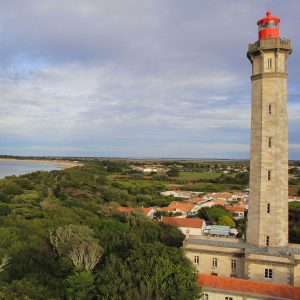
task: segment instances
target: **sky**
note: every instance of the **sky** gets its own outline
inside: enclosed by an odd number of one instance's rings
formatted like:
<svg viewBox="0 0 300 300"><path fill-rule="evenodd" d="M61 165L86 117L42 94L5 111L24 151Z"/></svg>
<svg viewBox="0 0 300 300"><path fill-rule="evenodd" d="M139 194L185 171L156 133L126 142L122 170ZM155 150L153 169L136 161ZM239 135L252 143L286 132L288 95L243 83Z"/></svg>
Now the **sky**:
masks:
<svg viewBox="0 0 300 300"><path fill-rule="evenodd" d="M0 0L0 154L43 156L159 157L180 158L249 158L251 89L251 65L246 56L248 44L257 41L257 21L265 15L268 1L260 0L91 0ZM300 1L294 0L270 0L272 14L281 18L281 36L292 39L293 52L288 61L289 85L289 159L300 159L300 17Z"/></svg>

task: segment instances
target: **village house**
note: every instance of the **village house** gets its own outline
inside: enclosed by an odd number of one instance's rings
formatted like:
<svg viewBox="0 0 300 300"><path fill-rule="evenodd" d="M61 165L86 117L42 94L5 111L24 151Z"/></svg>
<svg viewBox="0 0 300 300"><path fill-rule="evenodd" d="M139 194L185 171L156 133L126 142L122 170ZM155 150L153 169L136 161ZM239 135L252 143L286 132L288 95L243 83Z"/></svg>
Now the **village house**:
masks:
<svg viewBox="0 0 300 300"><path fill-rule="evenodd" d="M222 193L214 193L208 194L203 196L203 199L210 200L220 199L228 201L231 201L233 195L232 193L224 192Z"/></svg>
<svg viewBox="0 0 300 300"><path fill-rule="evenodd" d="M204 203L207 201L199 197L195 197L197 198L192 198L188 201L191 203L195 204L196 205L201 205L199 204Z"/></svg>
<svg viewBox="0 0 300 300"><path fill-rule="evenodd" d="M162 223L178 227L178 229L182 231L183 234L187 235L191 234L192 235L202 235L202 233L205 227L205 221L202 219L183 218L167 217L162 217L161 221Z"/></svg>
<svg viewBox="0 0 300 300"><path fill-rule="evenodd" d="M165 191L160 193L161 195L166 196L173 196L175 198L180 198L189 199L195 197L203 193L195 191L185 191L175 190L171 190L169 191Z"/></svg>
<svg viewBox="0 0 300 300"><path fill-rule="evenodd" d="M155 212L154 208L149 207L149 208L130 207L117 207L117 211L121 213L128 213L135 212L139 212L152 219L153 219L154 214Z"/></svg>
<svg viewBox="0 0 300 300"><path fill-rule="evenodd" d="M225 209L232 214L234 219L240 219L245 217L246 205L242 203L238 203L238 204L231 206L225 206Z"/></svg>
<svg viewBox="0 0 300 300"><path fill-rule="evenodd" d="M232 201L244 201L245 197L248 198L248 195L246 195L243 193L236 193L232 195L231 200Z"/></svg>
<svg viewBox="0 0 300 300"><path fill-rule="evenodd" d="M200 209L204 207L212 207L218 205L224 206L228 205L228 204L227 200L221 199L214 199L216 200L208 201L206 202L201 204L198 206L199 208Z"/></svg>
<svg viewBox="0 0 300 300"><path fill-rule="evenodd" d="M159 211L166 212L175 214L176 213L180 213L182 217L184 217L188 216L195 206L195 204L183 202L177 201L172 201L167 207L159 208L156 209Z"/></svg>
<svg viewBox="0 0 300 300"><path fill-rule="evenodd" d="M300 202L300 196L289 196L288 201L289 202Z"/></svg>

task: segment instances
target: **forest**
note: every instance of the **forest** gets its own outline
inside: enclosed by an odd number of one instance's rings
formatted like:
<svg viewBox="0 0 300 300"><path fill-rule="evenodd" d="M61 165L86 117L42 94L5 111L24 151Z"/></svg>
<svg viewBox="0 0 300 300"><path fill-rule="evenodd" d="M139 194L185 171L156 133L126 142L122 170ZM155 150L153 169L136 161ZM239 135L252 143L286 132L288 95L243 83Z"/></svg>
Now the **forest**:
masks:
<svg viewBox="0 0 300 300"><path fill-rule="evenodd" d="M17 177L6 177L0 181L0 299L154 299L198 299L202 289L195 284L196 277L193 266L180 249L184 236L177 228L155 222L138 213L124 214L117 213L116 209L118 205L137 201L141 193L153 195L153 187L138 187L134 189L122 186L109 179L109 174L121 168L119 163L90 162L81 167L49 172L37 172Z"/></svg>
<svg viewBox="0 0 300 300"><path fill-rule="evenodd" d="M147 300L174 299L199 299L202 289L195 283L197 278L193 265L185 256L181 248L185 236L176 228L150 219L138 212L129 214L119 213L116 208L120 206L166 206L174 199L163 196L159 193L170 188L191 188L202 191L233 190L241 191L247 188L249 176L247 163L206 164L192 163L166 162L164 166L167 170L165 174L146 174L133 170L131 163L124 161L94 160L84 162L83 166L57 171L33 173L17 177L13 176L0 179L0 299L52 299L143 299ZM203 218L213 224L220 224L232 222L232 227L237 227L241 233L245 235L246 219L233 221L232 216L220 206L208 209L202 209L196 217ZM300 243L300 202L292 202L289 206L289 242ZM291 170L298 175L298 169Z"/></svg>

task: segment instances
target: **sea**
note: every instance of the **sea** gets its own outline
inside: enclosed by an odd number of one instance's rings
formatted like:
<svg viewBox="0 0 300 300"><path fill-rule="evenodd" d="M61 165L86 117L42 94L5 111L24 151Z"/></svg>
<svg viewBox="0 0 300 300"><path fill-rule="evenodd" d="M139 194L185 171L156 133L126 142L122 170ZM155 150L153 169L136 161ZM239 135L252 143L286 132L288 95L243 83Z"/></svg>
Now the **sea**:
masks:
<svg viewBox="0 0 300 300"><path fill-rule="evenodd" d="M20 161L9 160L0 160L0 179L5 178L3 177L15 175L17 176L37 171L43 171L60 170L64 168L60 165L43 162Z"/></svg>

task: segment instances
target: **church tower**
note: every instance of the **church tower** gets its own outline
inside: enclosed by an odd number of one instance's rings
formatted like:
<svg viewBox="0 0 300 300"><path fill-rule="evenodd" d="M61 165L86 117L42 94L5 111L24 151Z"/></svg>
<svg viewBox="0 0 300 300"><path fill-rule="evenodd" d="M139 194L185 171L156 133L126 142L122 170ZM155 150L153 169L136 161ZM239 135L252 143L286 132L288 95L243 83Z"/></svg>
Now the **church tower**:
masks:
<svg viewBox="0 0 300 300"><path fill-rule="evenodd" d="M258 28L258 41L250 45L247 55L252 64L252 74L251 78L252 84L251 137L250 162L250 186L249 207L247 231L247 243L257 247L288 247L288 132L287 109L287 77L286 62L291 51L291 44L289 40L280 38L279 24L280 19L271 15L270 9L268 10L265 17L257 22Z"/></svg>

